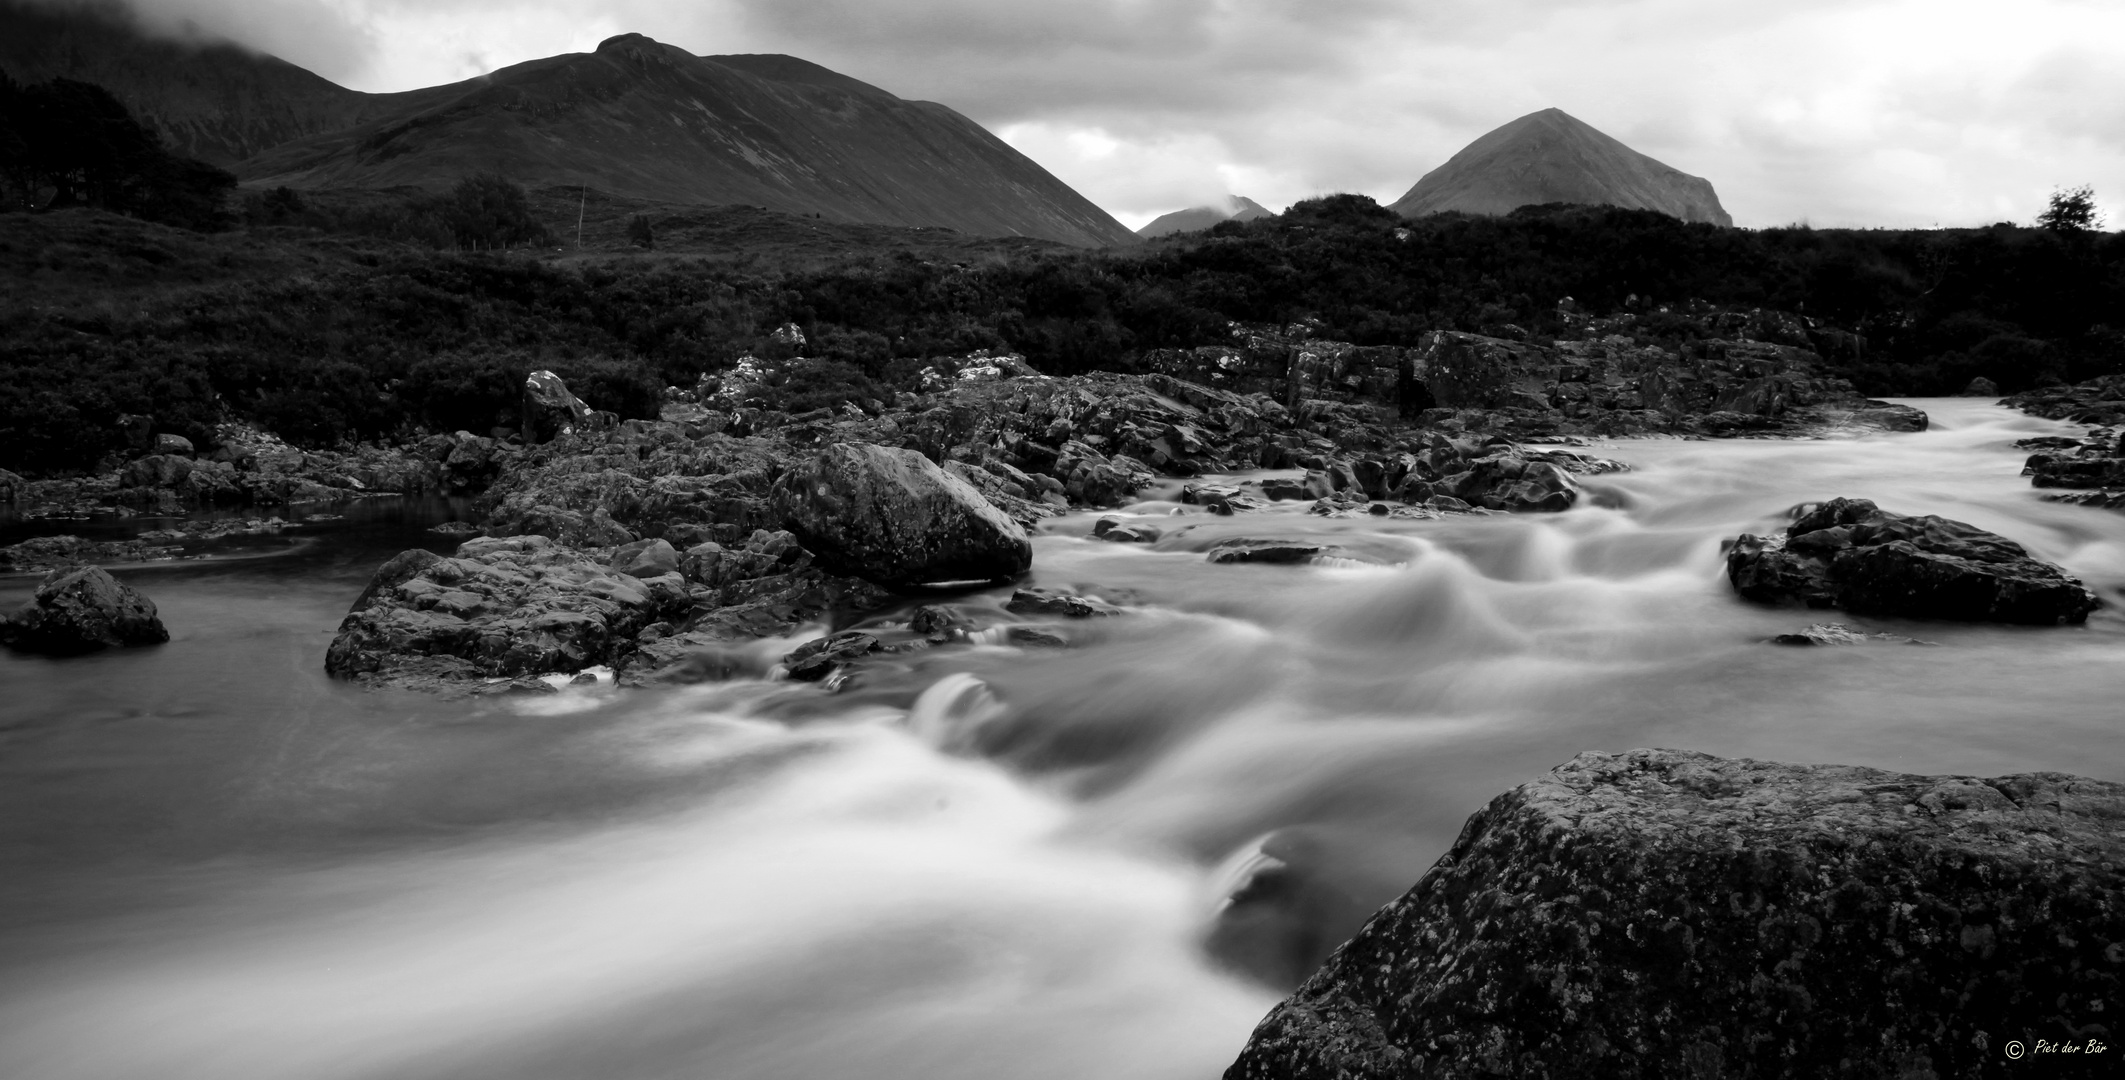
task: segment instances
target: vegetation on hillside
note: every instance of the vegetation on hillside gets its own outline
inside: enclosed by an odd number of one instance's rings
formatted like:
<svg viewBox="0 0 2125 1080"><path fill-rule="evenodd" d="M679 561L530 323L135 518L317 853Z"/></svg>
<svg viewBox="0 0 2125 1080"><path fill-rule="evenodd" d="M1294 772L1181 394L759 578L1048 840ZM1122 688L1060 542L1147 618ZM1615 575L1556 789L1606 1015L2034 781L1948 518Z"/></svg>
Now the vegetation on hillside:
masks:
<svg viewBox="0 0 2125 1080"><path fill-rule="evenodd" d="M1147 349L1225 342L1230 321L1278 324L1313 319L1317 335L1369 344L1411 344L1431 328L1555 335L1562 296L1597 314L1636 309L1649 332L1689 336L1697 324L1659 311L1691 301L1793 310L1866 335L1866 351L1836 361L1869 394L1951 394L1981 375L2010 391L2125 370L2125 236L2001 225L1967 230L1726 230L1641 211L1576 207L1528 208L1509 216L1402 219L1360 196L1305 201L1284 214L1117 253L1028 247L948 261L900 249L790 265L656 253L585 259L455 251L339 234L316 224L197 237L84 212L0 217L0 265L12 282L0 320L0 465L42 471L86 468L118 446L117 415L151 412L162 428L202 438L230 415L254 419L296 441L320 443L511 423L523 371L552 367L597 406L647 416L660 390L776 348L769 333L790 321L805 328L813 362L778 374L762 403L790 408L882 397L909 386L928 359L981 349L1017 351L1049 373L1131 369ZM468 181L464 205L522 209L500 180ZM302 196L263 193L259 211L302 222Z"/></svg>

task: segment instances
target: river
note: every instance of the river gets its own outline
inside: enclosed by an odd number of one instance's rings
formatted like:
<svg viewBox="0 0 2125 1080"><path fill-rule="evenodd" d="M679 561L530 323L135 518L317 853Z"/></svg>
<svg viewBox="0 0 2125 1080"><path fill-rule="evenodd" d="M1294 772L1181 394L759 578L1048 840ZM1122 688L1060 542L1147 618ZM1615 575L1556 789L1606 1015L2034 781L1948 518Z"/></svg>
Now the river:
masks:
<svg viewBox="0 0 2125 1080"><path fill-rule="evenodd" d="M1281 993L1371 910L1411 885L1483 801L1581 751L1668 745L1728 755L1982 776L2046 769L2125 781L2125 619L2111 606L2072 629L1920 624L1746 606L1723 580L1720 541L1778 527L1793 504L1845 494L2002 532L2125 603L2125 514L2043 503L2021 475L2014 439L2075 429L1969 400L1921 400L1932 430L1838 441L1619 441L1594 448L1635 468L1590 480L1602 502L1558 515L1414 521L1309 517L1300 503L1223 519L1154 498L1126 509L1170 530L1155 548L1086 540L1094 514L1053 520L1036 539L1035 581L1125 600L1140 610L1079 628L1070 649L950 648L881 664L845 693L765 681L448 702L336 685L321 670L331 632L373 567L448 509L370 507L277 554L127 570L173 631L169 645L62 661L0 654L0 1074L13 1080L373 1078L1196 1078L1216 1076ZM1236 535L1325 537L1351 557L1316 567L1208 565L1200 550ZM1828 619L1935 643L1787 649L1762 639ZM19 604L35 582L0 578L0 603Z"/></svg>

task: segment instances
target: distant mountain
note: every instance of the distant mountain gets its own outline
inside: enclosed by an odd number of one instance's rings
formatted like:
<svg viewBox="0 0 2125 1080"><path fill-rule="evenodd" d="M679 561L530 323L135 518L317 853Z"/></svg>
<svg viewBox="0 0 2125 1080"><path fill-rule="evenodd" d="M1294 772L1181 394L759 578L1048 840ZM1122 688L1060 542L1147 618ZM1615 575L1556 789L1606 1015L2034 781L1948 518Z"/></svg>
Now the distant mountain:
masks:
<svg viewBox="0 0 2125 1080"><path fill-rule="evenodd" d="M0 0L0 68L20 82L42 82L58 76L95 83L109 90L177 152L226 167L267 148L359 122L372 107L388 98L348 90L293 64L227 44L183 43L152 38L137 29L130 14L115 4L55 4Z"/></svg>
<svg viewBox="0 0 2125 1080"><path fill-rule="evenodd" d="M1086 247L1134 243L1134 235L1105 212L977 124L943 105L907 100L798 58L779 55L697 56L633 33L606 40L591 54L567 54L520 64L463 82L390 96L354 127L293 141L245 161L236 171L247 183L298 187L439 187L471 172L495 171L527 185L584 185L617 195L699 204L746 204L840 221L951 228L976 235L1038 237Z"/></svg>
<svg viewBox="0 0 2125 1080"><path fill-rule="evenodd" d="M1656 210L1687 221L1732 225L1709 181L1689 175L1638 152L1554 107L1516 119L1475 140L1444 164L1423 176L1391 209L1410 217L1450 210L1482 214L1505 214L1520 206L1559 202Z"/></svg>
<svg viewBox="0 0 2125 1080"><path fill-rule="evenodd" d="M1205 230L1225 220L1245 221L1274 215L1270 212L1245 196L1228 196L1228 204L1199 206L1162 215L1135 231L1138 237L1146 239L1181 232Z"/></svg>

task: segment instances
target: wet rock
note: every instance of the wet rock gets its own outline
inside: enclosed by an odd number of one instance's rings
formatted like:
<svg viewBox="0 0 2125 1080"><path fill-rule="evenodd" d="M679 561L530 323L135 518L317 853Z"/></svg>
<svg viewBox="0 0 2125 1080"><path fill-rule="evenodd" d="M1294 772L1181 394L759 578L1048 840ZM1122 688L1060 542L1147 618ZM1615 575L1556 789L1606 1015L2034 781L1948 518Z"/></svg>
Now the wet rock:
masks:
<svg viewBox="0 0 2125 1080"><path fill-rule="evenodd" d="M783 660L791 680L815 682L824 680L844 663L880 650L880 643L876 637L862 632L849 631L809 641L787 654Z"/></svg>
<svg viewBox="0 0 2125 1080"><path fill-rule="evenodd" d="M694 604L678 572L643 579L609 569L610 554L580 551L534 535L468 540L452 558L418 550L405 552L381 567L340 627L326 655L326 670L336 677L366 677L387 682L410 658L447 656L463 662L467 676L509 677L576 672L593 665L620 666L633 649L635 634L663 618L683 618Z"/></svg>
<svg viewBox="0 0 2125 1080"><path fill-rule="evenodd" d="M2040 625L2081 623L2098 604L2095 595L2056 566L2033 559L2015 542L1966 524L1934 516L1908 516L1880 510L1869 500L1836 498L1801 515L1781 536L1740 536L1727 555L1728 577L1743 598L1762 603L1798 603L1817 608L1835 607L1861 614Z"/></svg>
<svg viewBox="0 0 2125 1080"><path fill-rule="evenodd" d="M2115 425L2125 424L2125 375L2111 375L2068 386L2041 387L2013 395L2005 399L2004 403L2037 416L2086 424Z"/></svg>
<svg viewBox="0 0 2125 1080"><path fill-rule="evenodd" d="M44 572L102 564L134 563L172 559L182 554L182 545L175 542L182 534L145 535L126 541L93 541L74 535L39 537L0 548L0 573Z"/></svg>
<svg viewBox="0 0 2125 1080"><path fill-rule="evenodd" d="M189 457L194 454L194 447L191 441L183 436L169 433L155 435L152 445L153 453L159 455L170 455Z"/></svg>
<svg viewBox="0 0 2125 1080"><path fill-rule="evenodd" d="M2005 1043L2114 1036L2125 922L2125 785L2048 772L1979 779L1724 759L1675 749L1582 754L1541 779L1501 795L1470 819L1450 851L1403 897L1388 905L1257 1027L1227 1080L1358 1080L1366 1078L1517 1076L1986 1076L2012 1064ZM2072 1075L2103 1076L2114 1061L2062 1062Z"/></svg>
<svg viewBox="0 0 2125 1080"><path fill-rule="evenodd" d="M479 525L463 521L448 521L430 527L427 531L445 537L463 539L479 535L482 531Z"/></svg>
<svg viewBox="0 0 2125 1080"><path fill-rule="evenodd" d="M170 639L153 602L97 566L50 572L40 583L32 600L0 622L0 642L16 649L64 655L84 653L106 648L164 643Z"/></svg>
<svg viewBox="0 0 2125 1080"><path fill-rule="evenodd" d="M998 580L1013 577L1029 568L1032 548L1023 530L966 483L944 472L920 452L867 444L836 443L784 479L775 491L774 503L788 529L827 564L841 571L888 587L949 580Z"/></svg>
<svg viewBox="0 0 2125 1080"><path fill-rule="evenodd" d="M569 434L591 422L593 409L567 389L564 381L551 371L540 370L529 373L524 384L521 421L525 442L542 443L564 434Z"/></svg>
<svg viewBox="0 0 2125 1080"><path fill-rule="evenodd" d="M1973 379L1961 392L1959 396L1968 397L1975 397L1996 398L2000 396L2000 390L1996 383L1987 378L1981 376Z"/></svg>
<svg viewBox="0 0 2125 1080"><path fill-rule="evenodd" d="M1035 648L1068 648L1068 641L1062 637L1049 631L1032 627L1014 626L1006 630L1005 639L1009 644Z"/></svg>
<svg viewBox="0 0 2125 1080"><path fill-rule="evenodd" d="M1120 543L1155 543L1163 536L1162 531L1155 526L1141 523L1115 524L1105 529L1096 529L1094 536L1105 541Z"/></svg>
<svg viewBox="0 0 2125 1080"><path fill-rule="evenodd" d="M1111 616L1121 614L1121 609L1097 599L1048 588L1022 588L1015 591L1005 606L1005 610L1018 614L1079 618Z"/></svg>
<svg viewBox="0 0 2125 1080"><path fill-rule="evenodd" d="M1769 643L1788 646L1827 646L1856 645L1874 642L1889 642L1922 645L1934 644L1915 639L1886 633L1868 633L1835 623L1812 624L1798 632L1776 635L1768 639Z"/></svg>
<svg viewBox="0 0 2125 1080"><path fill-rule="evenodd" d="M1236 538L1220 541L1209 549L1207 557L1208 562L1220 564L1245 563L1289 564L1306 563L1332 550L1330 546L1302 541L1249 538Z"/></svg>

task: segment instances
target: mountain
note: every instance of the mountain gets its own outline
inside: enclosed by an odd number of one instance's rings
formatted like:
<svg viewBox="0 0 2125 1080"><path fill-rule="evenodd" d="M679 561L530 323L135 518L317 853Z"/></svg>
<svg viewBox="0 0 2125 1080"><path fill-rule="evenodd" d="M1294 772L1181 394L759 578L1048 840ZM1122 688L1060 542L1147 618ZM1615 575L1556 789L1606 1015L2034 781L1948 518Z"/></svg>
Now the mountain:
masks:
<svg viewBox="0 0 2125 1080"><path fill-rule="evenodd" d="M1199 206L1162 215L1135 231L1138 237L1146 239L1173 233L1205 230L1225 220L1245 221L1274 215L1270 212L1245 196L1228 196L1226 204Z"/></svg>
<svg viewBox="0 0 2125 1080"><path fill-rule="evenodd" d="M27 0L0 0L0 69L22 83L62 77L103 85L176 152L226 167L269 147L358 123L383 98L346 89L293 64L224 43L177 42L150 37L137 28L130 13L117 5L32 3Z"/></svg>
<svg viewBox="0 0 2125 1080"><path fill-rule="evenodd" d="M368 118L346 129L296 140L244 161L236 171L247 184L297 187L439 187L473 172L495 171L526 185L582 185L625 196L699 204L747 204L838 221L945 227L977 235L1038 237L1086 247L1134 243L1134 235L1091 202L977 124L943 105L906 99L795 57L776 55L697 56L631 33L606 40L593 53L564 55L518 64L468 81L380 98Z"/></svg>
<svg viewBox="0 0 2125 1080"><path fill-rule="evenodd" d="M1445 163L1425 175L1391 209L1410 217L1451 210L1482 214L1503 214L1523 205L1561 202L1656 210L1687 221L1732 225L1709 181L1684 173L1638 152L1554 107L1518 118L1475 140Z"/></svg>

